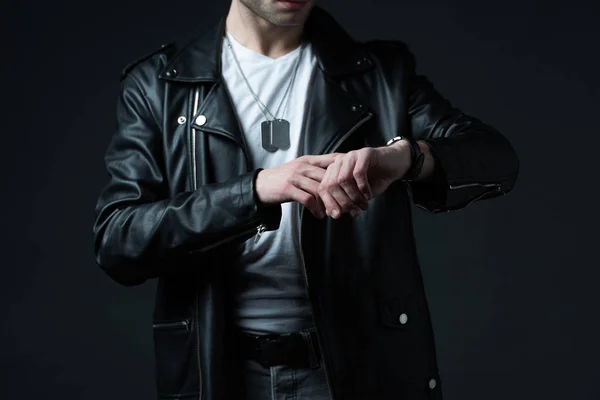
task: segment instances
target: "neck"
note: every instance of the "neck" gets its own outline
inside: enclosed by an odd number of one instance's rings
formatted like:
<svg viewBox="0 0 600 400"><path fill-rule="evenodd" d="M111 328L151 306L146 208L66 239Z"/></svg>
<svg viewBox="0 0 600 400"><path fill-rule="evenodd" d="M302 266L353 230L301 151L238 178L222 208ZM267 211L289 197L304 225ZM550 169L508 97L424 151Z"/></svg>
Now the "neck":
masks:
<svg viewBox="0 0 600 400"><path fill-rule="evenodd" d="M298 47L302 42L303 29L303 25L285 26L281 26L275 25L256 14L238 0L233 0L226 19L226 29L239 43L252 50L272 58L277 58L284 55Z"/></svg>

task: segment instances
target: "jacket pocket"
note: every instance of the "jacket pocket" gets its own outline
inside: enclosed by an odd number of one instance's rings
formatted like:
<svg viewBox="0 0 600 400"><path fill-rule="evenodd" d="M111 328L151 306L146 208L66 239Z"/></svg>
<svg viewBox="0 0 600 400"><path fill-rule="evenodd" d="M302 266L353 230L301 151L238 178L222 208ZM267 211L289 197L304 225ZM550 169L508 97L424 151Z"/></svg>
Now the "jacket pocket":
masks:
<svg viewBox="0 0 600 400"><path fill-rule="evenodd" d="M158 398L184 398L197 396L199 389L199 377L196 354L197 348L194 331L190 319L167 321L156 321L153 325L155 353L155 368L158 394Z"/></svg>
<svg viewBox="0 0 600 400"><path fill-rule="evenodd" d="M380 299L379 304L379 315L381 323L385 326L390 328L402 330L407 330L411 328L413 323L421 320L420 299L417 292L407 294L403 297L385 298Z"/></svg>
<svg viewBox="0 0 600 400"><path fill-rule="evenodd" d="M389 382L404 382L400 392L406 391L400 398L441 400L441 383L437 367L434 339L432 335L431 324L424 292L416 290L402 296L384 297L379 300L379 316L382 329L380 336L380 359L386 360L388 371L381 372Z"/></svg>

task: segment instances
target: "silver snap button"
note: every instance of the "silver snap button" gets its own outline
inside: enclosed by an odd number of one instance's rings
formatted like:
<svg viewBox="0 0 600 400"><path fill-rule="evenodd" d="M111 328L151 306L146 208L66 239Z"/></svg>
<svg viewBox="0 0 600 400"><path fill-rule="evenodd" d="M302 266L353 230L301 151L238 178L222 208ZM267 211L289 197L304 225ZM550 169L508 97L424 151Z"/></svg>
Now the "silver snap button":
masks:
<svg viewBox="0 0 600 400"><path fill-rule="evenodd" d="M197 125L201 126L205 124L207 120L207 118L203 115L199 115L196 119L195 121Z"/></svg>
<svg viewBox="0 0 600 400"><path fill-rule="evenodd" d="M434 389L435 388L437 383L435 379L431 379L429 382L429 387L430 389Z"/></svg>
<svg viewBox="0 0 600 400"><path fill-rule="evenodd" d="M185 116L180 116L177 121L178 123L178 124L182 125L185 124L186 120Z"/></svg>
<svg viewBox="0 0 600 400"><path fill-rule="evenodd" d="M398 318L400 323L404 325L405 324L407 323L408 319L408 318L407 314L403 313Z"/></svg>

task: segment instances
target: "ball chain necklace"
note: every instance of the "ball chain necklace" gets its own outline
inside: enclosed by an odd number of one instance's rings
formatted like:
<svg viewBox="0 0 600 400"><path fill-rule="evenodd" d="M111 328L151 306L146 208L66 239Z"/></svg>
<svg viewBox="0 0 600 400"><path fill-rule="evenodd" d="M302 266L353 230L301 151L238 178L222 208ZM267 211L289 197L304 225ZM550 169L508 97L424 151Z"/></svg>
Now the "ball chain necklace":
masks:
<svg viewBox="0 0 600 400"><path fill-rule="evenodd" d="M258 97L252 88L248 80L241 67L241 65L236 55L230 40L226 34L227 43L239 70L251 93L266 119L261 124L262 147L267 151L274 152L280 149L284 150L290 148L290 122L284 119L275 117ZM300 49L295 65L293 74L289 82L275 115L277 115L285 100L286 104L282 112L282 117L289 102L289 94L297 73L300 59L301 59L304 47L304 43L302 43Z"/></svg>

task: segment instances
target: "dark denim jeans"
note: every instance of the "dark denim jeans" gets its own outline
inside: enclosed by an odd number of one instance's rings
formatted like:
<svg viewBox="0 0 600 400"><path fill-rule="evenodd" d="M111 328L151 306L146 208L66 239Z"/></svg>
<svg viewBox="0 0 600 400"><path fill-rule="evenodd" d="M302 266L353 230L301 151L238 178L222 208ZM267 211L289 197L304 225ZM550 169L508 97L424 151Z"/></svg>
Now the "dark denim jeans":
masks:
<svg viewBox="0 0 600 400"><path fill-rule="evenodd" d="M238 400L331 400L327 381L321 361L316 355L311 345L310 367L304 368L293 368L283 365L264 367L260 364L251 360L244 360L243 375L239 387ZM301 331L306 340L310 342L309 331Z"/></svg>

